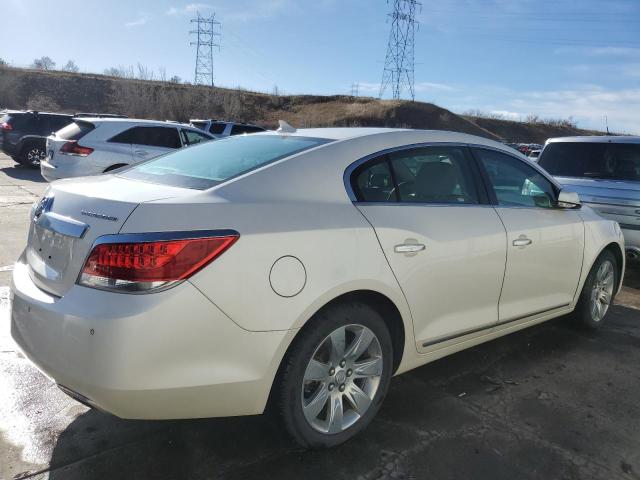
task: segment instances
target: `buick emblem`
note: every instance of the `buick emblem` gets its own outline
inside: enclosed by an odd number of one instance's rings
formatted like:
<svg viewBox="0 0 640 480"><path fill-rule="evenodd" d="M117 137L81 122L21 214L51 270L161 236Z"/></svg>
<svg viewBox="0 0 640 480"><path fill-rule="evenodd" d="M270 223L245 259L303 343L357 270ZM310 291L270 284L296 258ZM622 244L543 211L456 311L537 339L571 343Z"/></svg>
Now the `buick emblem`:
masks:
<svg viewBox="0 0 640 480"><path fill-rule="evenodd" d="M33 216L33 221L37 221L42 214L51 210L52 205L54 200L54 196L44 196L38 203L34 211Z"/></svg>

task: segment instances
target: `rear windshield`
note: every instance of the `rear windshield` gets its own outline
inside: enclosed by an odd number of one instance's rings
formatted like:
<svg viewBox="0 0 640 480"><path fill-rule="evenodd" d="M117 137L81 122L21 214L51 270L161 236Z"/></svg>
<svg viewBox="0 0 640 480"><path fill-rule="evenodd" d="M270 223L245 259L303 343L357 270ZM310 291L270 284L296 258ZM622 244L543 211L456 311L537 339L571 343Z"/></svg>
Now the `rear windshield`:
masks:
<svg viewBox="0 0 640 480"><path fill-rule="evenodd" d="M326 139L290 136L270 135L261 135L257 136L247 136L231 137L206 143L177 151L137 165L123 172L120 176L160 184L197 189L206 189L267 164L328 142Z"/></svg>
<svg viewBox="0 0 640 480"><path fill-rule="evenodd" d="M604 143L589 143L558 142L548 144L544 149L538 163L551 174L557 176L594 178L603 179L640 181L640 144Z"/></svg>
<svg viewBox="0 0 640 480"><path fill-rule="evenodd" d="M56 136L61 139L66 140L78 140L84 136L96 127L90 122L81 121L77 121L77 120L56 132Z"/></svg>

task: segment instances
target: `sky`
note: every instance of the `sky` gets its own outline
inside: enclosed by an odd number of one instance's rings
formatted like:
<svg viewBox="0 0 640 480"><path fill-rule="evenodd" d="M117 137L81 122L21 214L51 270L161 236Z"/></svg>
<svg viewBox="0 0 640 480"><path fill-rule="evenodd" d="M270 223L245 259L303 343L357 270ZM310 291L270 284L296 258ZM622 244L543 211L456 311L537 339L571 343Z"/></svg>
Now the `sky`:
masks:
<svg viewBox="0 0 640 480"><path fill-rule="evenodd" d="M200 2L173 0L0 0L0 58L16 66L27 66L37 57L48 55L60 66L72 58L82 71L102 73L106 68L142 64L152 71L193 81L196 50L190 43L191 17L215 14L221 25L220 50L214 52L215 84L271 92L277 87L281 94L351 94L353 83L359 83L359 95L377 96L383 71L390 26L387 16L393 5L385 0L206 0ZM572 118L583 128L605 129L605 116L612 131L640 134L640 0L423 0L417 18L420 23L415 38L415 80L416 100L431 102L458 113L476 110L519 120L531 114L546 118Z"/></svg>

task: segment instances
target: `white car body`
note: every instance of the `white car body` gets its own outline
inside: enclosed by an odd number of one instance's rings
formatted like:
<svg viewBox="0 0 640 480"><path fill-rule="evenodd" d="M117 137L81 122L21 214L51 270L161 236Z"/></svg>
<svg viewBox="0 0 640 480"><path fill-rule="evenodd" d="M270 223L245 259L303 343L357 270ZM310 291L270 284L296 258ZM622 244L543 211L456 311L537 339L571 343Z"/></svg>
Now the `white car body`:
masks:
<svg viewBox="0 0 640 480"><path fill-rule="evenodd" d="M215 139L212 135L185 124L161 121L112 118L83 118L76 118L73 124L49 136L46 145L47 158L40 163L41 174L48 181L65 178L100 174L124 166L141 162L189 145L189 138ZM175 142L170 147L168 143L160 145L152 140L144 144L129 142L124 144L116 140L125 134L139 128L144 129L155 128L168 132L168 140ZM65 152L64 148L66 144L78 147L80 150Z"/></svg>
<svg viewBox="0 0 640 480"><path fill-rule="evenodd" d="M300 130L286 134L271 132L243 137L329 138L329 142L273 162L201 191L126 178L126 173L54 182L35 212L26 249L14 267L12 285L12 335L24 352L41 370L82 400L123 418L160 419L262 414L284 355L317 311L347 294L376 299L396 313L395 375L458 351L573 311L593 262L607 248L620 257L620 277L624 271L623 240L618 226L585 207L580 209L503 207L487 203L477 205L371 202L357 201L349 177L367 158L413 146L472 146L506 154L515 162L524 162L557 187L550 176L508 147L486 139L458 133L436 131L337 128ZM210 231L239 232L239 239L219 257L187 280L153 293L128 294L80 285L79 275L91 249L103 239L142 239L149 235ZM194 153L237 139L233 137L188 150Z"/></svg>

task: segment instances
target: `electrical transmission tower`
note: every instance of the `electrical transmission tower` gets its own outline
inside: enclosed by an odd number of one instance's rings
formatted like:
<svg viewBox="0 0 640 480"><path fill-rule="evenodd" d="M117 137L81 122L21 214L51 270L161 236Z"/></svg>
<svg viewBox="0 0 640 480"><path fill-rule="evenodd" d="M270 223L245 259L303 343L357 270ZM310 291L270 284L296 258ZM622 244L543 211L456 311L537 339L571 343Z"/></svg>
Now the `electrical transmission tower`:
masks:
<svg viewBox="0 0 640 480"><path fill-rule="evenodd" d="M197 50L195 70L195 79L193 83L213 86L213 48L216 47L219 49L220 45L218 40L220 36L221 23L215 20L215 13L208 17L202 17L198 11L197 18L189 20L197 25L197 30L191 30L189 34L197 34L197 40L189 44L197 46Z"/></svg>
<svg viewBox="0 0 640 480"><path fill-rule="evenodd" d="M390 86L394 99L399 99L404 89L408 90L411 100L415 99L414 82L414 38L418 23L415 19L416 10L421 7L421 3L416 0L393 0L393 12L388 14L391 19L391 28L388 43L384 69L379 94L380 98Z"/></svg>
<svg viewBox="0 0 640 480"><path fill-rule="evenodd" d="M359 95L359 82L353 82L351 88L351 96L354 97L358 97Z"/></svg>

